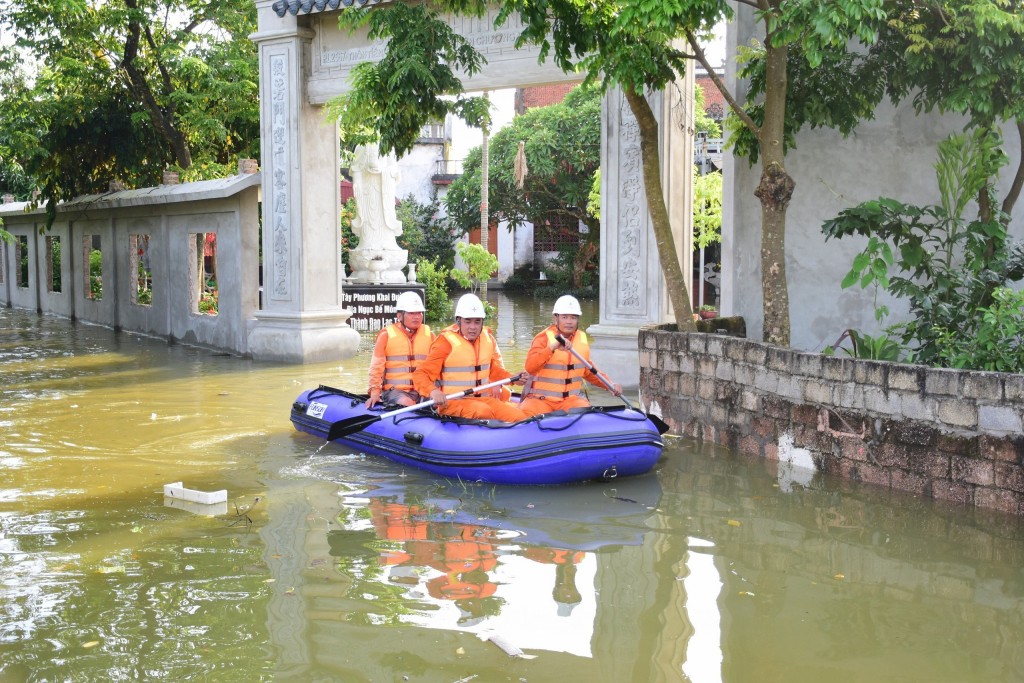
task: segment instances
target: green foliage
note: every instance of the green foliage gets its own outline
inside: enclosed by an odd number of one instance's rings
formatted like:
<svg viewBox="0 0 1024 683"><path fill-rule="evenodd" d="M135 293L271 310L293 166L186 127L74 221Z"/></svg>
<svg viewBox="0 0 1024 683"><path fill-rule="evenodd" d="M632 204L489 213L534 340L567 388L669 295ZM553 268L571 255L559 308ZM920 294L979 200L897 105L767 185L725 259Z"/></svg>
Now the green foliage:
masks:
<svg viewBox="0 0 1024 683"><path fill-rule="evenodd" d="M357 246L359 242L359 238L353 231L351 225L352 221L356 214L355 203L354 198L350 198L342 204L340 209L341 253L342 262L345 266L349 266L349 251Z"/></svg>
<svg viewBox="0 0 1024 683"><path fill-rule="evenodd" d="M935 330L939 357L941 364L948 367L1019 373L1024 372L1024 292L1001 287L993 292L991 305L980 308L974 314L976 322L971 335L965 335L962 330L953 328L939 328Z"/></svg>
<svg viewBox="0 0 1024 683"><path fill-rule="evenodd" d="M836 350L842 350L847 356L863 359L898 362L904 354L906 348L898 341L885 334L874 336L868 335L853 329L846 329L834 345L828 347L823 351L824 355L831 356L835 354ZM847 337L851 343L851 348L840 346Z"/></svg>
<svg viewBox="0 0 1024 683"><path fill-rule="evenodd" d="M599 250L599 200L593 210L591 197L600 161L600 91L594 87L579 87L569 91L562 103L531 109L514 119L511 124L494 135L489 142L488 208L491 216L514 227L532 222L538 231L553 229L559 232L559 242L575 246L566 251L576 260L569 272L578 273L577 278L594 263L594 256ZM482 181L481 168L481 149L472 149L464 163L464 174L453 182L445 198L446 210L451 220L466 231L479 225ZM521 189L516 178L514 164L522 141L528 170Z"/></svg>
<svg viewBox="0 0 1024 683"><path fill-rule="evenodd" d="M478 293L481 283L489 278L497 271L499 264L497 257L490 253L479 244L470 244L461 242L456 245L458 255L466 266L467 270L454 269L449 272L449 276L459 285L470 290L474 294Z"/></svg>
<svg viewBox="0 0 1024 683"><path fill-rule="evenodd" d="M822 225L826 238L840 238L856 234L868 237L867 245L855 258L851 269L843 281L844 288L859 283L861 287L876 286L908 301L912 320L891 328L911 351L913 361L941 366L951 358L941 350L949 346L946 336L951 330L968 340L978 338L980 319L973 312L992 307L995 292L1010 282L1024 280L1024 246L1010 243L1000 215L991 220L963 218L963 214L971 198L989 192L988 181L1005 161L996 138L979 129L966 134L955 135L940 143L936 173L941 195L941 205L917 207L886 198L869 201L844 211Z"/></svg>
<svg viewBox="0 0 1024 683"><path fill-rule="evenodd" d="M425 297L426 319L432 322L445 322L450 320L452 312L448 288L449 269L431 260L425 260L418 263L417 272L417 279L426 286Z"/></svg>
<svg viewBox="0 0 1024 683"><path fill-rule="evenodd" d="M694 127L695 133L699 134L703 133L710 138L714 138L721 137L722 133L720 125L712 118L707 113L705 107L705 95L703 89L699 84L695 84L694 91Z"/></svg>
<svg viewBox="0 0 1024 683"><path fill-rule="evenodd" d="M411 193L399 204L396 213L403 226L403 233L397 240L400 247L409 251L409 263L420 263L424 261L432 261L448 269L454 266L454 247L461 233L452 228L450 221L443 217L438 218L439 203L436 199L427 204L420 204Z"/></svg>
<svg viewBox="0 0 1024 683"><path fill-rule="evenodd" d="M694 237L694 247L702 248L721 241L722 209L722 192L723 178L721 173L717 172L700 175L695 169L694 176L693 221Z"/></svg>
<svg viewBox="0 0 1024 683"><path fill-rule="evenodd" d="M259 156L258 70L255 45L248 37L255 29L255 6L242 0L203 5L177 0L144 0L121 3L70 4L44 0L34 3L8 3L0 7L0 20L15 41L0 51L0 158L7 160L0 167L18 167L33 187L40 187L52 213L55 202L85 193L106 192L110 180L120 180L130 187L157 184L165 167L182 171L183 180L231 175L237 158Z"/></svg>
<svg viewBox="0 0 1024 683"><path fill-rule="evenodd" d="M399 157L412 149L423 126L433 121L443 121L450 112L474 126L490 123L490 116L484 97L465 98L459 72L470 76L479 71L484 60L466 39L454 31L433 8L425 4L412 6L404 3L391 3L385 11L351 8L339 13L339 27L345 32L368 26L368 40L386 40L400 49L388 50L378 62L362 62L351 73L352 91L328 102L325 113L329 118L338 120L343 142L349 147L378 142L382 151L394 150Z"/></svg>
<svg viewBox="0 0 1024 683"><path fill-rule="evenodd" d="M89 298L97 300L102 299L103 282L102 277L102 252L97 249L92 249L89 254L89 273L90 291Z"/></svg>

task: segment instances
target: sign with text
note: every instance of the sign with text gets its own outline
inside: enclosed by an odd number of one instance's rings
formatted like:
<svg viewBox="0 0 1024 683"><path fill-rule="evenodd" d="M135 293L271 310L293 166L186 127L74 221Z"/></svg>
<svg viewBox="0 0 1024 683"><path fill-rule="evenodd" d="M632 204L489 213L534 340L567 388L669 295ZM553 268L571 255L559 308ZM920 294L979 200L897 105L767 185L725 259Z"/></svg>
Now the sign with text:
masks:
<svg viewBox="0 0 1024 683"><path fill-rule="evenodd" d="M395 302L402 292L413 291L420 295L421 300L425 300L425 285L418 283L401 283L376 285L366 284L343 284L343 307L352 314L348 321L350 326L357 331L379 331L395 320Z"/></svg>

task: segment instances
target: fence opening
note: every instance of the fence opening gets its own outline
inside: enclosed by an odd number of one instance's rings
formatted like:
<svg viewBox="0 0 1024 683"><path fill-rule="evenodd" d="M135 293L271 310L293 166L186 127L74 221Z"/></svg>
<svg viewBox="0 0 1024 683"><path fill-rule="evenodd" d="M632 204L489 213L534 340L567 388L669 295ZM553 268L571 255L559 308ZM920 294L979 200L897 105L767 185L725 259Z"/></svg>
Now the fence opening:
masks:
<svg viewBox="0 0 1024 683"><path fill-rule="evenodd" d="M85 279L84 290L87 299L98 301L102 299L103 291L102 247L100 235L84 235L82 244L83 252L83 259L87 266L83 271Z"/></svg>
<svg viewBox="0 0 1024 683"><path fill-rule="evenodd" d="M47 263L47 287L49 292L54 293L60 293L62 290L62 267L61 240L60 236L46 236Z"/></svg>
<svg viewBox="0 0 1024 683"><path fill-rule="evenodd" d="M17 237L16 248L16 262L17 266L16 283L17 287L27 289L29 285L29 261L28 236L22 235Z"/></svg>
<svg viewBox="0 0 1024 683"><path fill-rule="evenodd" d="M131 291L131 301L133 305L148 306L152 305L153 297L153 288L152 273L150 261L150 234L134 234L129 236L130 264L130 272L135 274L134 285Z"/></svg>
<svg viewBox="0 0 1024 683"><path fill-rule="evenodd" d="M193 309L193 313L208 315L217 315L219 311L219 294L217 278L217 241L215 232L190 234L190 243L194 247L194 256L191 260L190 275Z"/></svg>

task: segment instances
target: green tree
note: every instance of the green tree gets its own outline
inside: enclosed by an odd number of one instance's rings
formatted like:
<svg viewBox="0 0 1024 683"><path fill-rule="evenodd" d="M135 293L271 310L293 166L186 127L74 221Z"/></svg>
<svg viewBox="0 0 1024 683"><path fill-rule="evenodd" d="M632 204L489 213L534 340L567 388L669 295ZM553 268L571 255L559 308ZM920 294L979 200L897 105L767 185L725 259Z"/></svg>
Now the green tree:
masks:
<svg viewBox="0 0 1024 683"><path fill-rule="evenodd" d="M15 160L47 197L52 212L54 202L88 192L106 191L109 180L117 179L129 185L154 185L168 166L184 172L185 179L223 176L239 156L255 156L259 148L259 120L256 48L247 36L255 30L255 6L245 0L200 4L178 0L118 0L107 2L66 3L44 0L34 3L4 3L0 8L0 22L16 42L0 54L6 86L0 101L0 155Z"/></svg>
<svg viewBox="0 0 1024 683"><path fill-rule="evenodd" d="M803 125L834 127L848 134L862 118L870 116L881 94L865 85L870 75L861 73L861 80L854 78L860 46L875 43L879 25L886 19L882 0L745 0L737 4L753 7L764 28L764 41L741 50L739 75L749 81L745 102L741 102L716 73L699 44L697 32L686 27L687 43L731 108L731 116L726 120L727 136L736 153L761 166L760 183L753 193L760 200L762 221L761 262L764 321L763 340L788 347L790 339L789 305L785 258L786 215L796 185L786 169L785 156ZM731 14L723 0L702 9L704 22Z"/></svg>
<svg viewBox="0 0 1024 683"><path fill-rule="evenodd" d="M694 237L694 245L700 249L721 241L723 177L721 173L715 172L701 175L695 171L694 178L693 217Z"/></svg>
<svg viewBox="0 0 1024 683"><path fill-rule="evenodd" d="M595 262L599 250L600 218L589 209L588 197L600 160L600 90L591 86L572 89L561 103L530 110L516 118L490 139L489 212L494 219L507 221L512 228L531 222L539 231L567 226L560 242L572 244L571 255L572 287L579 288L582 284L582 273ZM479 225L481 193L481 151L479 147L471 150L464 164L464 174L453 182L445 199L448 216L465 231ZM520 187L516 162L521 142L527 170ZM578 229L581 222L587 230Z"/></svg>
<svg viewBox="0 0 1024 683"><path fill-rule="evenodd" d="M407 250L409 262L418 264L427 261L432 261L438 266L449 270L454 264L454 253L455 243L464 232L453 227L448 217L438 217L439 202L435 199L425 204L418 202L414 196L410 194L399 203L396 213L403 226L403 234L396 239L400 247Z"/></svg>

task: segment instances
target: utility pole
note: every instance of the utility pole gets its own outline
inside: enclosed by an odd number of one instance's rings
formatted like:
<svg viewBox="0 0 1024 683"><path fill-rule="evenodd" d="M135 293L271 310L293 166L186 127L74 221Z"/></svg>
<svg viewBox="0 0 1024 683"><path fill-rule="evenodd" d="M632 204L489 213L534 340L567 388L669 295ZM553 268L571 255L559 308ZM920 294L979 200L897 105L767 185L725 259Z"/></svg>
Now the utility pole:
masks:
<svg viewBox="0 0 1024 683"><path fill-rule="evenodd" d="M481 217L480 228L480 243L485 251L489 251L489 208L488 204L489 186L489 129L486 122L482 128L481 169L481 196L480 213ZM480 290L481 299L485 299L487 294L487 285L489 274L481 281ZM483 96L489 107L489 91L484 91Z"/></svg>

